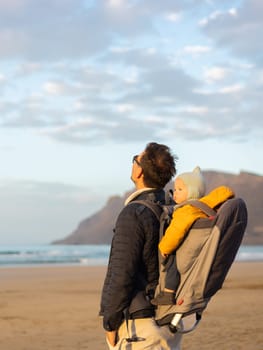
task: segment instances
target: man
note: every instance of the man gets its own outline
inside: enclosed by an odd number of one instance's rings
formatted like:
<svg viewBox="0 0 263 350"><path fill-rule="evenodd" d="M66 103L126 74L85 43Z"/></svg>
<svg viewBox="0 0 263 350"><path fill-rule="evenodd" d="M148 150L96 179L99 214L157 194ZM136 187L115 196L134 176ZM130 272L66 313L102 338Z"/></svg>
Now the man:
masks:
<svg viewBox="0 0 263 350"><path fill-rule="evenodd" d="M153 319L154 309L150 302L159 278L158 257L159 222L151 210L140 203L132 203L137 200L149 200L165 204L165 193L163 189L176 173L175 163L176 157L172 155L169 148L165 145L154 143L149 143L141 154L134 156L131 177L137 190L126 200L125 205L117 220L113 237L107 274L105 279L102 293L100 314L103 318L103 325L106 332L106 338L109 349L123 350L128 348L134 350L146 349L167 350L179 350L181 337L179 334L172 334L167 326L158 327Z"/></svg>

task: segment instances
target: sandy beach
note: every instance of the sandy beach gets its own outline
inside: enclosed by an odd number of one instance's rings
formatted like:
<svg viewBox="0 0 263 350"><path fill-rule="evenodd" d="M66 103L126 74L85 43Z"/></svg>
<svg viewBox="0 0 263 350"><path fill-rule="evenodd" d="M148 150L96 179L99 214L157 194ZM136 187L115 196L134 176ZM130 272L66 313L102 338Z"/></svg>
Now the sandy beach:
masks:
<svg viewBox="0 0 263 350"><path fill-rule="evenodd" d="M60 267L0 268L0 350L85 350L106 350L101 320L98 316L100 293L106 269L105 267ZM232 267L222 290L216 294L204 313L202 322L195 331L184 336L182 350L215 350L219 349L228 350L263 350L263 263L255 262L251 263L236 262Z"/></svg>

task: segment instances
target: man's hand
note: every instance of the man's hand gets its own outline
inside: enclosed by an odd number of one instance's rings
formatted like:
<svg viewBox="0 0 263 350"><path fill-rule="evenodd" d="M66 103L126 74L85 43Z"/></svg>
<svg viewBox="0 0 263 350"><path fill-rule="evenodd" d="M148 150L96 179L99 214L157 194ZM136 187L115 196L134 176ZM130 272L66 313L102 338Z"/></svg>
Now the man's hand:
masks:
<svg viewBox="0 0 263 350"><path fill-rule="evenodd" d="M107 331L106 333L106 337L109 342L111 346L115 346L117 342L117 332L116 330L114 331Z"/></svg>

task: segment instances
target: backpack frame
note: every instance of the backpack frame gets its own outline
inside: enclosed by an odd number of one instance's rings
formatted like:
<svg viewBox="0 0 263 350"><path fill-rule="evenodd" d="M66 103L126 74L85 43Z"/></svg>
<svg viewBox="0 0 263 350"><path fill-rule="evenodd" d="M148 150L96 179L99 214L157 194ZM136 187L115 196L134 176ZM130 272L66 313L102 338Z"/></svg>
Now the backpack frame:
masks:
<svg viewBox="0 0 263 350"><path fill-rule="evenodd" d="M181 244L176 250L176 260L178 272L180 273L180 283L176 291L176 304L166 305L157 305L155 312L155 321L160 326L169 325L171 332L187 333L193 330L201 320L202 314L211 298L219 289L221 289L227 274L235 258L243 238L247 224L247 209L244 200L240 198L231 198L224 202L217 211L214 210L204 203L197 200L191 200L186 202L203 211L208 217L197 219L190 229L187 235ZM165 230L171 221L171 216L174 206L157 204L149 200L138 200L130 203L139 203L151 209L160 223L160 240L164 234ZM156 288L155 295L163 291L166 273L162 263L164 259L159 253L159 282ZM183 324L182 319L195 313L195 322L190 328L186 329Z"/></svg>

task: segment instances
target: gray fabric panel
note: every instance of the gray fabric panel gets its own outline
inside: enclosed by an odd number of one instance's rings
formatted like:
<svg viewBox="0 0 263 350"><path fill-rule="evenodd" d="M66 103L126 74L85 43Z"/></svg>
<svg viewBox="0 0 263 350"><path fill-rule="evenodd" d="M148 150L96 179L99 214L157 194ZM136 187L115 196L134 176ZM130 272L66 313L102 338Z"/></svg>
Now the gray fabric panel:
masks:
<svg viewBox="0 0 263 350"><path fill-rule="evenodd" d="M235 257L242 240L245 230L247 222L247 211L246 206L243 200L239 198L233 198L225 202L221 207L215 220L216 224L212 229L208 227L207 228L197 227L192 228L183 243L176 252L177 266L181 276L181 281L176 294L177 300L177 305L159 305L156 311L156 320L161 320L165 317L169 323L174 313L182 313L187 314L205 309L211 297L222 285L228 271ZM164 288L165 272L161 270L159 284L156 291L156 295Z"/></svg>

